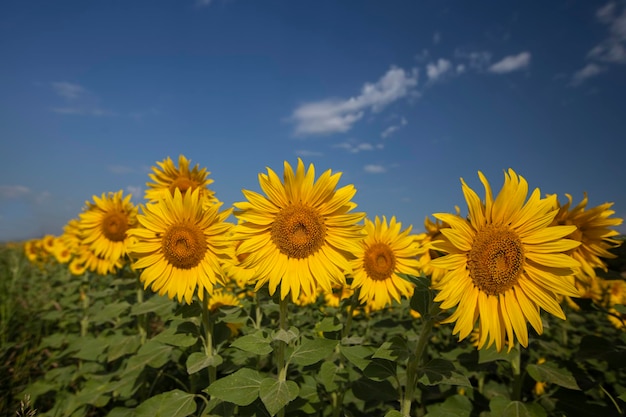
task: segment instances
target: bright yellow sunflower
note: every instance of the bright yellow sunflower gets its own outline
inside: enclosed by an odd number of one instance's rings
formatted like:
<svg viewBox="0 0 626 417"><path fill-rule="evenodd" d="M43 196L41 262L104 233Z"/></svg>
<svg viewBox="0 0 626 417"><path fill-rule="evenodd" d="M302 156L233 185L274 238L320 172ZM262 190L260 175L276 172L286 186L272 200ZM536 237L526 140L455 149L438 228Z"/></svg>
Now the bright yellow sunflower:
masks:
<svg viewBox="0 0 626 417"><path fill-rule="evenodd" d="M374 222L365 218L365 227L366 235L358 249L354 252L356 259L352 261L353 279L351 286L355 291L359 287L359 300L377 310L384 308L392 303L392 299L399 303L402 297L410 297L413 292L414 286L408 281L400 277L399 274L420 275L418 256L423 251L416 238L411 233L412 227L410 226L403 231L401 222L397 222L395 216L391 218L388 225L385 215L382 220L376 215Z"/></svg>
<svg viewBox="0 0 626 417"><path fill-rule="evenodd" d="M469 208L468 220L457 215L442 213L433 215L451 227L440 229L444 239L433 243L433 248L447 254L430 262L435 267L448 269L446 275L433 287L439 291L435 299L443 309L456 308L446 322L455 322L454 332L461 340L470 335L478 319L480 337L478 348L495 344L499 352L507 341L510 351L516 338L525 348L528 344L527 321L540 335L543 331L540 313L541 308L560 318L566 318L557 300L558 295L578 296L578 292L574 285L573 273L580 263L564 253L578 246L579 242L564 238L575 230L576 226L550 226L558 211L555 207L555 195L541 199L539 189L534 190L527 201L528 183L510 168L501 191L494 200L489 183L482 173L477 173L486 191L485 203L461 178L463 192Z"/></svg>
<svg viewBox="0 0 626 417"><path fill-rule="evenodd" d="M171 299L177 297L178 301L190 304L196 290L201 301L205 292L212 293L215 285L224 283L221 263L235 254L232 243L227 239L227 234L232 225L224 220L233 212L229 209L219 212L220 204L214 205L204 211L202 207L203 201L199 188L184 194L176 188L174 194L166 193L161 201L146 204L138 218L141 227L131 229L130 233L136 240L129 249L131 256L137 259L133 266L137 269L143 269L140 276L145 288L149 286L161 295L166 295Z"/></svg>
<svg viewBox="0 0 626 417"><path fill-rule="evenodd" d="M284 300L289 293L294 301L300 297L308 298L316 295L320 287L325 292L331 292L333 284L344 285L346 273L350 272L349 256L359 249L359 241L362 235L362 227L358 224L364 217L364 213L350 213L357 205L350 201L357 191L352 184L336 189L341 174L327 170L315 182L315 171L312 163L306 171L303 161L299 158L295 174L288 162L284 163L284 182L268 167L268 174L259 174L260 186L267 197L253 191L242 190L248 201L235 203L235 214L241 222L236 227L236 240L243 241L237 249L237 254L249 254L242 262L242 266L256 270L256 291L269 282L269 292L273 295L280 284L280 298Z"/></svg>
<svg viewBox="0 0 626 417"><path fill-rule="evenodd" d="M97 257L104 260L110 260L114 265L127 254L127 248L131 240L128 230L136 225L137 209L130 200L132 195L123 196L123 190L114 193L110 192L99 197L93 196L94 203L86 202L87 207L79 216L79 226L82 233L82 244L88 245Z"/></svg>
<svg viewBox="0 0 626 417"><path fill-rule="evenodd" d="M419 255L420 267L424 274L430 276L432 284L433 283L439 282L447 270L433 267L430 261L440 256L438 252L430 248L430 243L441 239L441 234L440 230L450 226L436 219L433 221L427 216L424 222L426 233L419 235L419 242L425 250Z"/></svg>
<svg viewBox="0 0 626 417"><path fill-rule="evenodd" d="M191 161L181 154L178 160L178 167L176 167L172 159L168 157L161 162L157 162L158 167L152 167L153 173L148 174L154 183L146 183L148 188L145 192L145 199L151 201L159 201L165 194L169 194L173 195L175 189L179 189L183 195L189 190L199 189L201 196L206 198L202 203L206 205L209 203L217 203L213 191L208 188L209 184L213 183L212 179L208 178L209 173L206 168L200 169L197 163L190 169Z"/></svg>
<svg viewBox="0 0 626 417"><path fill-rule="evenodd" d="M588 197L584 192L584 199L576 206L572 208L572 195L565 194L569 202L559 207L559 211L554 220L554 224L563 225L573 225L577 228L569 237L582 243L571 251L571 256L578 261L581 265L576 274L576 278L585 284L596 278L596 268L607 272L607 266L602 258L608 259L617 257L608 250L619 246L622 242L612 238L620 234L617 231L609 228L622 224L623 218L610 218L615 212L610 209L613 203L605 203L595 207L587 209Z"/></svg>

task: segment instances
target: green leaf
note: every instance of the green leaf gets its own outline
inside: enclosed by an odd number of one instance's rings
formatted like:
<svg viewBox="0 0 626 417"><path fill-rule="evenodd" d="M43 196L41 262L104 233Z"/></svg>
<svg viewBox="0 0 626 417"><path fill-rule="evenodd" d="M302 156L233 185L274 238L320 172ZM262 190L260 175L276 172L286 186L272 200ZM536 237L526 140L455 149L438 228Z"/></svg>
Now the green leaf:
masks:
<svg viewBox="0 0 626 417"><path fill-rule="evenodd" d="M418 369L418 381L425 385L432 385L445 384L472 387L470 382L467 377L456 370L454 365L452 362L442 359L437 358L430 361Z"/></svg>
<svg viewBox="0 0 626 417"><path fill-rule="evenodd" d="M154 295L147 300L141 303L132 306L130 311L130 315L133 316L145 314L153 312L160 316L162 316L171 311L175 304L172 300L164 296Z"/></svg>
<svg viewBox="0 0 626 417"><path fill-rule="evenodd" d="M404 361L410 356L410 351L407 345L406 340L399 336L395 336L391 338L391 340L383 343L375 352L372 357L373 358L387 359L393 361Z"/></svg>
<svg viewBox="0 0 626 417"><path fill-rule="evenodd" d="M279 329L278 331L274 332L272 339L275 340L280 340L288 344L297 338L299 334L299 330L298 329L294 327L290 327L289 330Z"/></svg>
<svg viewBox="0 0 626 417"><path fill-rule="evenodd" d="M90 317L90 321L98 324L110 321L113 321L126 313L130 306L128 302L124 301L121 301L109 304L108 304L103 308L99 310L96 314Z"/></svg>
<svg viewBox="0 0 626 417"><path fill-rule="evenodd" d="M394 386L387 380L377 381L365 378L360 378L352 383L352 392L354 393L355 397L365 401L379 400L384 401L397 401L398 397L398 392Z"/></svg>
<svg viewBox="0 0 626 417"><path fill-rule="evenodd" d="M168 361L170 353L173 349L172 347L151 339L139 349L136 355L130 357L122 374L124 375L143 370L146 366L150 366L154 368L158 368L164 365Z"/></svg>
<svg viewBox="0 0 626 417"><path fill-rule="evenodd" d="M109 344L109 339L106 337L101 337L95 338L89 335L88 335L83 338L77 339L72 343L72 347L78 346L79 348L77 352L73 356L80 359L91 361L97 360L100 355L102 355L107 348Z"/></svg>
<svg viewBox="0 0 626 417"><path fill-rule="evenodd" d="M514 358L518 355L519 347L515 346L509 353L504 349L499 353L494 345L489 348L485 349L481 349L478 351L479 355L478 362L480 364L486 363L498 360L504 360L510 363L512 362Z"/></svg>
<svg viewBox="0 0 626 417"><path fill-rule="evenodd" d="M141 345L141 337L138 335L133 335L129 336L124 336L114 339L108 349L107 354L107 361L111 362L125 355L135 353Z"/></svg>
<svg viewBox="0 0 626 417"><path fill-rule="evenodd" d="M373 380L380 381L385 379L396 374L396 363L385 359L372 359L363 371L364 375L368 378Z"/></svg>
<svg viewBox="0 0 626 417"><path fill-rule="evenodd" d="M369 365L371 360L367 358L372 356L373 350L371 347L361 346L341 346L340 350L343 355L347 360L358 368L358 369L363 370Z"/></svg>
<svg viewBox="0 0 626 417"><path fill-rule="evenodd" d="M242 368L230 375L219 379L211 384L206 390L208 394L219 399L233 403L240 406L245 406L251 404L255 399L259 397L259 388L263 379L257 371L247 368Z"/></svg>
<svg viewBox="0 0 626 417"><path fill-rule="evenodd" d="M177 327L179 328L174 327L172 322L172 326L166 329L151 339L153 340L165 344L178 347L188 347L193 345L197 342L198 338L196 336L192 335L179 331L179 329L182 325L182 324Z"/></svg>
<svg viewBox="0 0 626 417"><path fill-rule="evenodd" d="M303 338L300 344L296 347L291 355L290 360L293 363L305 366L314 364L322 360L333 353L333 352L339 341L320 338L309 339L307 338Z"/></svg>
<svg viewBox="0 0 626 417"><path fill-rule="evenodd" d="M399 411L395 410L391 410L385 414L384 417L403 417L403 414Z"/></svg>
<svg viewBox="0 0 626 417"><path fill-rule="evenodd" d="M454 395L447 398L443 403L437 403L426 407L428 412L424 417L468 417L471 415L472 407L472 403L467 397L460 395Z"/></svg>
<svg viewBox="0 0 626 417"><path fill-rule="evenodd" d="M185 417L195 413L197 407L195 401L195 395L177 389L175 390L163 393L150 398L139 405L135 410L135 417Z"/></svg>
<svg viewBox="0 0 626 417"><path fill-rule="evenodd" d="M535 381L552 383L569 389L580 390L580 389L575 379L568 370L562 369L547 363L542 364L529 364L526 368L527 371Z"/></svg>
<svg viewBox="0 0 626 417"><path fill-rule="evenodd" d="M218 354L209 357L203 352L194 352L187 358L186 365L187 371L190 375L197 372L210 366L216 367L220 365L223 361L222 357Z"/></svg>
<svg viewBox="0 0 626 417"><path fill-rule="evenodd" d="M135 413L133 409L120 407L114 407L107 415L106 413L106 417L134 417L134 413Z"/></svg>
<svg viewBox="0 0 626 417"><path fill-rule="evenodd" d="M259 392L260 397L268 412L273 416L275 415L290 402L294 400L298 396L299 390L298 385L293 381L280 381L273 378L266 378L261 381Z"/></svg>
<svg viewBox="0 0 626 417"><path fill-rule="evenodd" d="M624 392L618 396L619 399L625 402L626 402L626 392Z"/></svg>
<svg viewBox="0 0 626 417"><path fill-rule="evenodd" d="M316 323L315 328L316 332L331 332L340 331L343 327L342 323L338 319L337 317L326 317L320 322Z"/></svg>
<svg viewBox="0 0 626 417"><path fill-rule="evenodd" d="M270 353L274 350L271 345L271 341L266 332L259 330L257 332L237 338L231 345L244 351L254 353L260 355L265 355Z"/></svg>
<svg viewBox="0 0 626 417"><path fill-rule="evenodd" d="M410 300L410 307L414 310L420 313L423 318L426 319L430 318L430 311L432 303L433 303L434 295L429 286L429 280L424 278L417 278L414 280L412 280L416 285L412 296Z"/></svg>
<svg viewBox="0 0 626 417"><path fill-rule="evenodd" d="M535 403L523 403L519 401L512 401L501 396L497 396L492 399L489 404L491 412L491 417L546 417L546 411L539 405Z"/></svg>
<svg viewBox="0 0 626 417"><path fill-rule="evenodd" d="M338 388L338 382L346 381L346 370L339 367L332 361L324 361L321 366L318 374L318 378L320 382L328 392L335 392Z"/></svg>

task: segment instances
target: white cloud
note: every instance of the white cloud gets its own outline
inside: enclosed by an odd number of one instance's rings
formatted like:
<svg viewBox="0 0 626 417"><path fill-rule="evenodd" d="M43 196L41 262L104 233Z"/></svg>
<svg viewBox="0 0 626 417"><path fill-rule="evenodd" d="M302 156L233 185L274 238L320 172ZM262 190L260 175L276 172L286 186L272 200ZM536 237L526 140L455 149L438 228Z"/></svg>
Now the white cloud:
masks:
<svg viewBox="0 0 626 417"><path fill-rule="evenodd" d="M588 63L587 65L573 74L571 81L571 85L576 86L580 85L584 81L589 78L596 76L606 70L602 67L594 63Z"/></svg>
<svg viewBox="0 0 626 417"><path fill-rule="evenodd" d="M111 165L106 168L112 173L115 174L126 174L130 173L134 171L133 168L127 166L117 165Z"/></svg>
<svg viewBox="0 0 626 417"><path fill-rule="evenodd" d="M617 2L611 1L596 11L596 16L600 22L608 26L609 33L607 38L590 50L587 56L590 59L612 63L626 64L626 8L621 2L619 7ZM619 8L622 9L620 14Z"/></svg>
<svg viewBox="0 0 626 417"><path fill-rule="evenodd" d="M19 199L28 195L31 193L31 190L27 187L20 185L0 185L0 200L12 200Z"/></svg>
<svg viewBox="0 0 626 417"><path fill-rule="evenodd" d="M388 127L381 133L381 137L384 139L388 138L388 137L394 133L399 129L404 126L408 124L407 120L403 117L400 121L400 123L398 124L392 125Z"/></svg>
<svg viewBox="0 0 626 417"><path fill-rule="evenodd" d="M486 51L473 51L469 52L460 50L455 50L454 56L458 59L466 61L468 67L476 71L483 71L490 65L492 56L490 52Z"/></svg>
<svg viewBox="0 0 626 417"><path fill-rule="evenodd" d="M345 150L351 153L357 153L363 151L371 151L375 149L375 147L369 143L358 143L346 142L342 142L333 145L334 148L340 148Z"/></svg>
<svg viewBox="0 0 626 417"><path fill-rule="evenodd" d="M297 150L295 151L296 155L304 157L317 157L325 155L323 153L318 151L304 150Z"/></svg>
<svg viewBox="0 0 626 417"><path fill-rule="evenodd" d="M386 168L381 165L369 164L364 166L364 171L368 173L377 174L384 173L386 172Z"/></svg>
<svg viewBox="0 0 626 417"><path fill-rule="evenodd" d="M429 82L437 81L443 77L452 69L452 65L450 61L445 59L440 58L434 63L428 63L426 70Z"/></svg>
<svg viewBox="0 0 626 417"><path fill-rule="evenodd" d="M304 104L295 109L291 118L296 124L295 135L319 135L346 132L351 129L354 123L361 119L366 111L379 112L388 105L408 95L417 84L418 77L417 69L408 72L400 68L392 67L375 83L365 83L359 95L348 99L328 99Z"/></svg>
<svg viewBox="0 0 626 417"><path fill-rule="evenodd" d="M529 52L525 51L520 53L516 55L512 55L508 56L497 62L489 67L489 71L493 73L502 74L520 70L526 68L530 64L531 56Z"/></svg>
<svg viewBox="0 0 626 417"><path fill-rule="evenodd" d="M459 64L456 66L456 70L457 74L461 74L465 72L466 68L465 64Z"/></svg>
<svg viewBox="0 0 626 417"><path fill-rule="evenodd" d="M62 97L68 99L75 99L84 94L86 90L81 86L77 84L66 82L53 82L52 86L55 92Z"/></svg>
<svg viewBox="0 0 626 417"><path fill-rule="evenodd" d="M131 200L136 201L141 201L143 197L143 189L141 186L129 185L125 187L125 191L132 196Z"/></svg>
<svg viewBox="0 0 626 417"><path fill-rule="evenodd" d="M433 35L433 44L437 45L438 44L441 42L441 36L440 32L435 32Z"/></svg>

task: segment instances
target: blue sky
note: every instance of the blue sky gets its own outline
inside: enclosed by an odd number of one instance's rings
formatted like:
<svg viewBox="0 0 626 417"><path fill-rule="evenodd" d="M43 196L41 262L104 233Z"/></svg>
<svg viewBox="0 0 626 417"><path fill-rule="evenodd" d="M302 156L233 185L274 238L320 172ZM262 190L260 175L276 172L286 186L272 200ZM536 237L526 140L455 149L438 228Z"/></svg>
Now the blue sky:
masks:
<svg viewBox="0 0 626 417"><path fill-rule="evenodd" d="M467 212L460 185L461 176L483 196L476 172L482 171L498 191L506 169L513 168L544 194L556 193L563 202L567 192L578 202L587 191L592 205L613 201L617 217L626 217L626 70L626 5L624 1L475 2L436 0L350 1L198 0L7 1L0 2L0 242L61 233L63 225L81 211L86 200L107 191L133 192L135 202L141 202L151 166L169 156L184 155L209 170L217 197L228 205L243 200L242 189L259 190L257 175L269 167L282 174L283 161L313 163L318 174L328 169L344 173L339 185L355 184L358 209L369 214L391 216L421 232L425 216L438 212L453 212L455 204Z"/></svg>

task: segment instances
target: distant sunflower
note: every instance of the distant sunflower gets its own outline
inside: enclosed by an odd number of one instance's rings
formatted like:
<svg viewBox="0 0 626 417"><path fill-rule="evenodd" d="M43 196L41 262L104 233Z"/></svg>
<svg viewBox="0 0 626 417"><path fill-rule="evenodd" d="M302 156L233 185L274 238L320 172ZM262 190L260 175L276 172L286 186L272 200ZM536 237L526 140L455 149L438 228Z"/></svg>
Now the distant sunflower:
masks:
<svg viewBox="0 0 626 417"><path fill-rule="evenodd" d="M438 268L433 267L430 261L440 256L438 252L430 248L430 243L440 239L442 235L440 230L450 226L437 219L433 221L427 216L424 222L426 233L417 236L420 243L425 250L419 255L420 266L424 274L430 276L432 284L438 282L445 275L446 269Z"/></svg>
<svg viewBox="0 0 626 417"><path fill-rule="evenodd" d="M143 208L144 214L137 215L141 227L131 229L130 233L137 241L128 249L132 257L138 260L132 266L137 269L143 269L140 278L145 288L149 286L161 295L166 295L171 299L177 297L178 301L190 304L196 288L200 299L203 300L205 289L210 295L217 284L225 284L221 266L223 260L233 256L234 248L225 236L232 225L224 220L231 214L232 209L219 212L220 204L215 205L206 210L202 208L203 200L200 195L200 190L196 189L183 195L180 190L175 189L174 194L166 193L161 201L146 204Z"/></svg>
<svg viewBox="0 0 626 417"><path fill-rule="evenodd" d="M303 161L299 158L295 174L289 163L284 162L284 182L268 167L268 174L259 174L260 185L267 197L252 191L242 190L248 201L235 203L235 214L241 222L236 227L236 239L243 241L237 250L237 254L249 254L242 262L242 266L256 270L256 290L268 283L270 295L281 285L280 298L284 299L291 293L292 300L312 297L317 294L319 288L325 292L332 292L332 284L343 285L345 281L345 274L350 271L348 256L359 249L362 227L357 224L364 217L364 213L350 213L357 205L350 201L357 191L352 184L336 189L341 174L325 171L315 183L315 172L312 163L306 171Z"/></svg>
<svg viewBox="0 0 626 417"><path fill-rule="evenodd" d="M208 301L208 305L209 311L213 313L223 307L242 307L242 303L236 295L222 290L215 290L211 296Z"/></svg>
<svg viewBox="0 0 626 417"><path fill-rule="evenodd" d="M420 246L414 235L410 234L412 226L401 232L402 224L392 217L388 225L385 215L381 221L377 215L373 223L370 219L365 219L365 225L366 237L361 241L361 245L354 253L356 259L352 261L353 279L351 286L355 290L359 288L359 300L377 310L384 308L392 303L392 299L400 302L402 297L410 297L413 292L414 286L408 281L399 276L398 274L419 275L419 263L417 257L421 250Z"/></svg>
<svg viewBox="0 0 626 417"><path fill-rule="evenodd" d="M79 225L82 235L82 244L88 245L99 259L109 260L114 264L126 255L131 238L127 231L136 225L137 208L130 201L131 195L123 196L123 190L114 193L102 194L101 198L93 196L94 203L88 202L85 210L79 214Z"/></svg>
<svg viewBox="0 0 626 417"><path fill-rule="evenodd" d="M557 295L577 296L579 291L574 287L572 274L579 263L564 253L578 246L579 242L564 238L575 230L576 226L550 226L557 213L554 195L542 200L539 189L535 189L527 201L528 183L510 168L500 192L494 201L489 183L482 173L477 173L486 191L486 201L482 202L477 194L461 179L463 192L469 208L469 221L457 215L442 213L433 215L438 219L449 224L450 228L440 229L444 239L433 243L434 248L448 254L432 261L432 266L448 269L447 273L433 288L440 290L435 299L443 309L457 308L445 322L456 322L453 332L463 339L471 333L479 319L479 350L487 342L490 347L494 342L499 352L507 341L510 351L516 338L524 347L528 345L527 321L540 335L543 331L540 315L541 308L564 320L565 316L557 301Z"/></svg>
<svg viewBox="0 0 626 417"><path fill-rule="evenodd" d="M568 238L581 242L579 246L570 251L571 256L579 262L581 266L577 271L576 278L583 283L587 283L596 277L596 268L607 272L607 267L603 259L608 259L617 257L608 250L619 246L621 242L612 238L620 234L615 230L609 228L622 224L623 218L609 218L616 212L610 209L613 203L605 203L587 210L588 198L585 192L584 197L578 205L572 208L572 198L571 194L565 194L568 200L566 204L559 206L559 211L554 220L554 224L561 225L573 225L577 228Z"/></svg>
<svg viewBox="0 0 626 417"><path fill-rule="evenodd" d="M208 178L209 173L206 168L200 169L198 163L190 169L190 161L185 156L180 155L178 161L178 167L176 167L172 159L168 156L163 162L157 162L158 167L152 167L153 173L148 174L154 183L146 183L148 188L145 192L145 199L151 201L159 201L166 194L174 195L175 189L179 189L183 195L189 190L200 190L200 196L207 199L203 204L206 204L210 202L217 203L213 191L207 188L209 184L213 183L213 180Z"/></svg>

